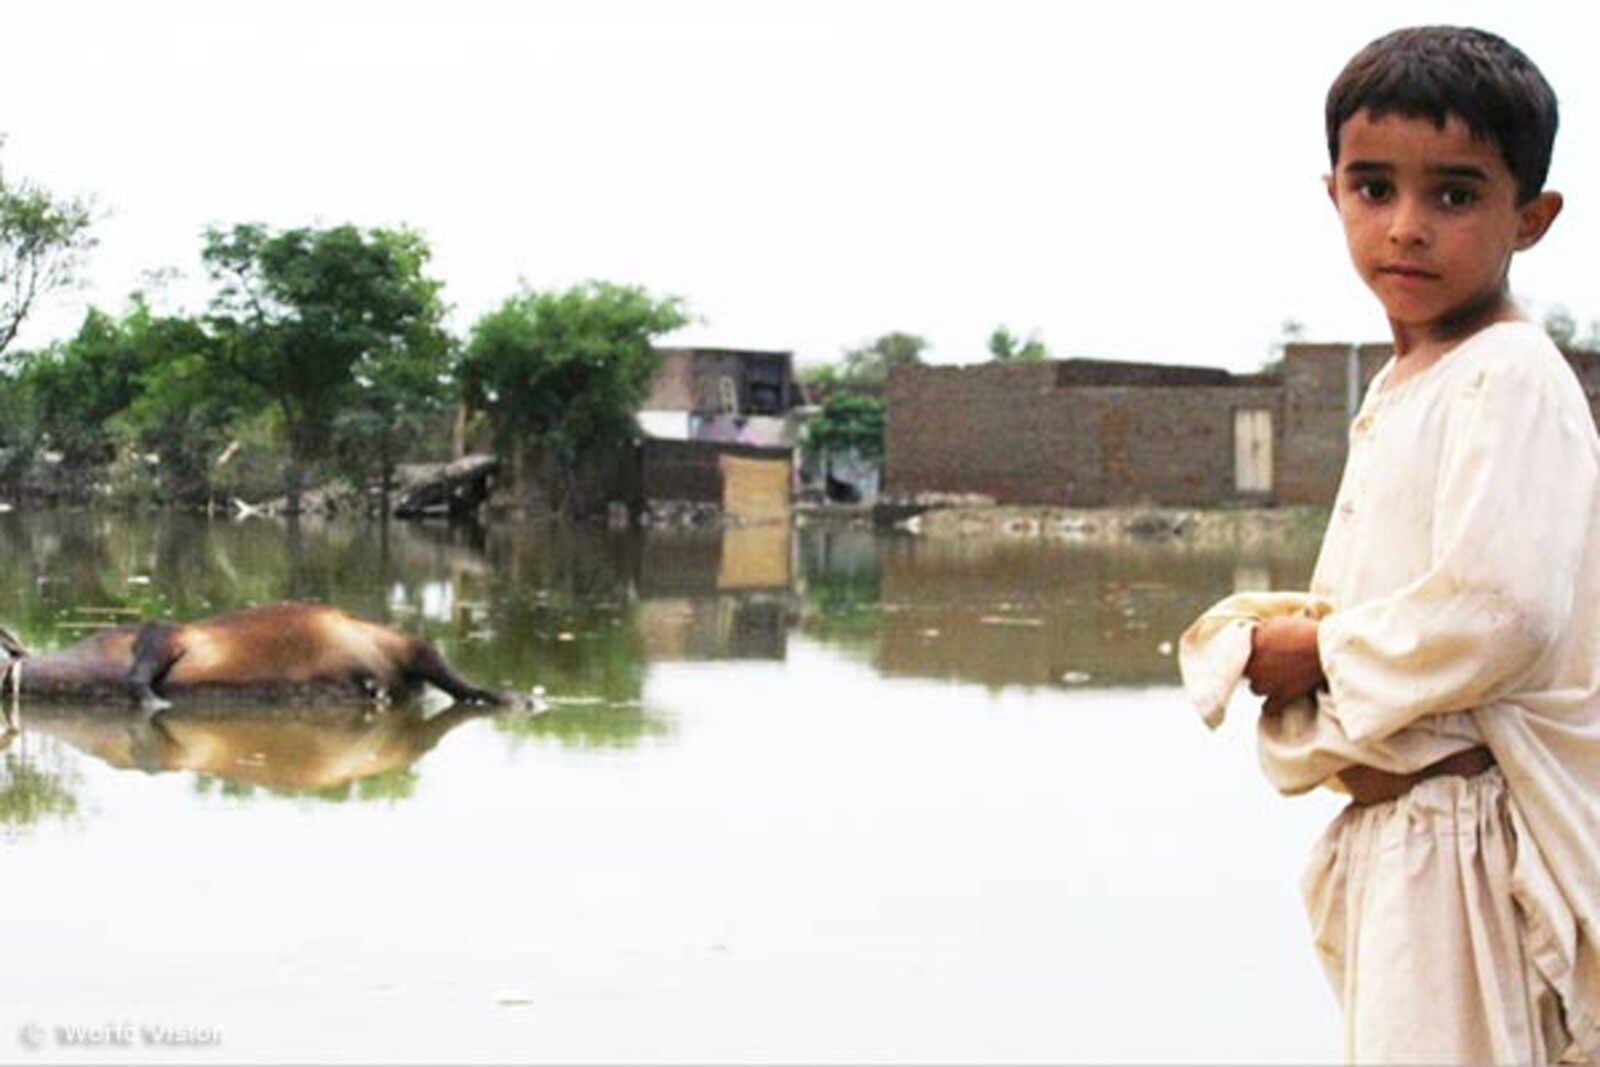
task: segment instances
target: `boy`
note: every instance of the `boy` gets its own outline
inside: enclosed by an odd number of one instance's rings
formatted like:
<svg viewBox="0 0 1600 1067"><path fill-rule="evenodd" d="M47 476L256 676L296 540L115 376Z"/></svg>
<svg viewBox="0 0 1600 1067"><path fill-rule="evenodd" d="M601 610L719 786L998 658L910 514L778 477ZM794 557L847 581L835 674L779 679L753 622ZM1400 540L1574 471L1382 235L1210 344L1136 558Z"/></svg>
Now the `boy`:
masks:
<svg viewBox="0 0 1600 1067"><path fill-rule="evenodd" d="M1317 846L1303 885L1319 952L1344 1009L1348 1057L1354 1060L1462 1063L1600 1060L1600 498L1600 446L1587 400L1565 360L1541 330L1523 319L1509 293L1509 262L1541 239L1562 209L1561 195L1543 189L1558 120L1555 96L1534 64L1500 37L1467 28L1423 27L1389 33L1357 54L1329 89L1326 117L1332 172L1326 182L1357 271L1385 310L1396 354L1373 382L1351 429L1349 458L1310 590L1328 614L1280 616L1256 624L1244 673L1264 703L1260 725L1263 761L1286 792L1326 783L1353 796Z"/></svg>

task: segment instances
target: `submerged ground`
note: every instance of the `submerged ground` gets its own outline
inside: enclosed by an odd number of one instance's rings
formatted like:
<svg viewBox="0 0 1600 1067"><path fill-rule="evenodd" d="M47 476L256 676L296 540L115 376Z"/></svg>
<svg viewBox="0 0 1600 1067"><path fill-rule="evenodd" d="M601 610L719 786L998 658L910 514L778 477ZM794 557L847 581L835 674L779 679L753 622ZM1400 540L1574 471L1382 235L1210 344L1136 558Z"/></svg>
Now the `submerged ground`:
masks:
<svg viewBox="0 0 1600 1067"><path fill-rule="evenodd" d="M1302 857L1333 805L1274 797L1255 769L1247 701L1218 735L1206 732L1178 692L1170 645L1190 615L1234 587L1304 583L1304 548L1249 551L921 541L866 533L774 530L625 537L530 526L464 530L8 516L0 527L0 622L43 645L122 613L193 615L291 595L336 601L431 637L468 671L497 684L545 688L552 710L534 719L458 715L438 706L379 715L274 708L183 716L157 735L121 712L26 709L25 732L0 754L0 853L9 876L0 1011L0 1059L260 1061L1329 1061L1338 1051L1334 1003L1317 971L1294 890Z"/></svg>

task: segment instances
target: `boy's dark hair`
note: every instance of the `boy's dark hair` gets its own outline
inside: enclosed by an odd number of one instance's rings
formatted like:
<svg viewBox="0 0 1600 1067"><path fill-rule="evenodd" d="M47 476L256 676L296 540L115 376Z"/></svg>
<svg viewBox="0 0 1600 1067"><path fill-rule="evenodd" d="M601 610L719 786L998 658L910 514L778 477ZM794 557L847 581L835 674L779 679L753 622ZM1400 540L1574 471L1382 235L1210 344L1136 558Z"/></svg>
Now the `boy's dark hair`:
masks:
<svg viewBox="0 0 1600 1067"><path fill-rule="evenodd" d="M1400 29L1373 41L1352 58L1330 88L1324 109L1331 164L1338 165L1340 132L1345 122L1363 110L1376 119L1395 112L1409 118L1429 118L1442 130L1450 116L1458 116L1474 136L1497 147L1516 180L1520 204L1541 194L1548 173L1558 121L1557 97L1538 69L1520 50L1494 34L1473 28L1429 26Z"/></svg>

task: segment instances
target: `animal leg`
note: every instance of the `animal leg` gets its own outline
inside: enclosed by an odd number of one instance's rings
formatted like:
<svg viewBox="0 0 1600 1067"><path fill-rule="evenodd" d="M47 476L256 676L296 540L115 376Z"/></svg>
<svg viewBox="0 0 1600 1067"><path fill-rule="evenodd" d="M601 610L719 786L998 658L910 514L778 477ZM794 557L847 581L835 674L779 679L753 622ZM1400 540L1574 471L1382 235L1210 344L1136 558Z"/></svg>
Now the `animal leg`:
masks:
<svg viewBox="0 0 1600 1067"><path fill-rule="evenodd" d="M5 691L9 689L9 700L5 701L4 722L6 732L13 734L21 731L20 711L22 662L20 658L8 664L0 678L0 700L5 699Z"/></svg>
<svg viewBox="0 0 1600 1067"><path fill-rule="evenodd" d="M126 728L129 742L129 749L134 765L148 773L157 773L169 768L169 755L181 752L181 748L162 720L151 715L129 721Z"/></svg>
<svg viewBox="0 0 1600 1067"><path fill-rule="evenodd" d="M0 750L4 750L21 733L20 708L22 660L18 659L11 662L0 676L0 701L4 701L4 721L0 731ZM5 691L9 687L9 699L6 698Z"/></svg>
<svg viewBox="0 0 1600 1067"><path fill-rule="evenodd" d="M177 628L167 623L148 623L141 628L135 638L133 650L133 661L127 676L129 691L149 720L171 706L171 702L160 696L156 688L166 676L177 657L173 639Z"/></svg>
<svg viewBox="0 0 1600 1067"><path fill-rule="evenodd" d="M413 679L426 682L438 688L459 702L478 704L499 705L506 702L502 694L475 684L457 672L433 646L425 641L418 639L413 648L412 661L407 673Z"/></svg>

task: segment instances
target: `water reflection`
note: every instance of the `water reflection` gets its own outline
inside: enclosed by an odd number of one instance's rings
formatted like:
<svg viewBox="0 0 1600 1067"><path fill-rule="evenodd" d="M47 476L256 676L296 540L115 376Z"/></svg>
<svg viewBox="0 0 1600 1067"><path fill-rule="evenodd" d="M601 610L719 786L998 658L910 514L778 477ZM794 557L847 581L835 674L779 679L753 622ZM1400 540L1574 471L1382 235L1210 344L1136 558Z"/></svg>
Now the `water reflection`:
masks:
<svg viewBox="0 0 1600 1067"><path fill-rule="evenodd" d="M764 525L718 531L655 532L642 542L638 576L638 625L646 658L656 662L754 659L781 660L785 658L792 607L791 559L793 539L787 525Z"/></svg>
<svg viewBox="0 0 1600 1067"><path fill-rule="evenodd" d="M214 786L227 795L243 796L258 788L277 793L316 795L329 800L400 798L408 794L416 778L411 766L454 728L489 713L482 709L453 706L430 713L421 707L384 709L276 706L266 707L183 707L149 720L142 713L102 708L42 705L29 710L25 725L30 734L55 739L112 767L154 774L177 771L193 773L208 791Z"/></svg>
<svg viewBox="0 0 1600 1067"><path fill-rule="evenodd" d="M224 1027L230 1056L302 1061L359 1032L369 1060L440 1059L466 1044L484 1061L520 1062L535 1047L551 1058L747 1060L779 1048L791 1059L856 1060L893 1048L914 1059L1324 1062L1337 1048L1337 1023L1293 891L1304 847L1328 816L1314 798L1278 803L1260 780L1247 722L1213 735L1197 724L1160 645L1234 585L1303 584L1310 554L932 542L824 527L632 535L534 525L466 528L211 522L166 516L0 516L0 620L33 646L55 647L106 621L159 613L192 617L296 595L334 601L429 638L469 676L502 688L544 687L551 710L534 718L422 709L181 709L157 730L121 708L22 707L23 733L0 751L0 848L12 889L7 1016L51 1025L137 1018ZM1150 1003L1172 1006L1173 1026L1147 1027Z"/></svg>
<svg viewBox="0 0 1600 1067"><path fill-rule="evenodd" d="M1175 678L1174 641L1200 610L1239 587L1270 588L1304 583L1310 557L1299 551L1241 560L1235 552L1147 545L1099 546L1005 542L897 541L883 552L881 646L877 663L886 674L971 681L990 686L1167 685Z"/></svg>
<svg viewBox="0 0 1600 1067"><path fill-rule="evenodd" d="M676 723L652 713L642 697L652 665L680 662L785 661L793 632L872 665L877 674L1005 687L1146 686L1174 684L1173 640L1200 610L1234 589L1303 586L1311 566L1311 544L1249 553L1154 546L1104 547L1033 542L929 541L853 528L765 526L636 534L563 526L500 524L487 528L346 523L213 522L182 516L77 515L0 516L0 619L36 647L63 644L90 628L136 616L191 617L292 596L332 601L426 636L470 676L500 688L545 690L551 710L538 717L495 717L493 727L517 742L617 750L672 738ZM179 715L157 728L100 712L30 709L28 727L117 767L185 771L222 789L401 797L410 789L415 763L466 715L279 710ZM71 810L72 785L12 752L6 780L15 820Z"/></svg>
<svg viewBox="0 0 1600 1067"><path fill-rule="evenodd" d="M77 792L82 777L74 764L57 748L48 744L40 745L22 740L17 734L0 738L0 800L0 831L9 837L40 822L69 821L78 814L80 807Z"/></svg>
<svg viewBox="0 0 1600 1067"><path fill-rule="evenodd" d="M1201 610L1234 589L1303 587L1312 566L1315 544L1292 544L1250 551L1169 545L1094 545L1031 541L941 541L878 537L862 530L818 532L801 542L803 628L820 639L854 651L885 675L969 682L988 686L1171 685L1177 677L1172 648L1177 635Z"/></svg>

